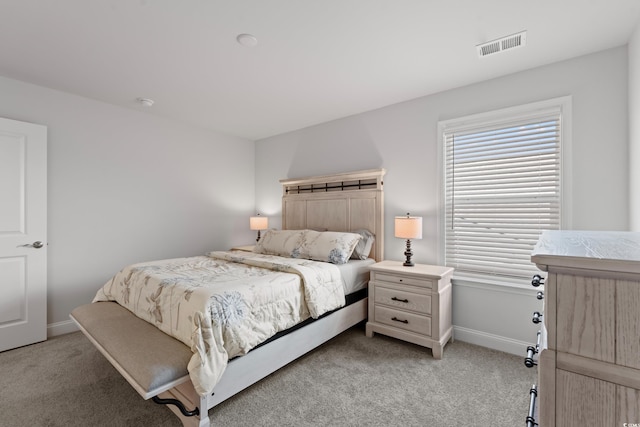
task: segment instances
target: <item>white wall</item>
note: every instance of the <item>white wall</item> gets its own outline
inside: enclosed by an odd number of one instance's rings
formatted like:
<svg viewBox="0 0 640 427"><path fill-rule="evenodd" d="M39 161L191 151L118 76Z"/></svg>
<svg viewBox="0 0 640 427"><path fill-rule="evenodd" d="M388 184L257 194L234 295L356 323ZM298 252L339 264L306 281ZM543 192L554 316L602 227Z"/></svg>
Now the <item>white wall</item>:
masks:
<svg viewBox="0 0 640 427"><path fill-rule="evenodd" d="M272 215L279 214L281 191L278 179L382 167L388 171L385 180L385 253L387 259L401 259L404 242L393 237L393 217L408 212L424 217L424 239L411 242L416 262L437 263L439 258L438 243L439 169L436 128L438 121L562 96L571 95L573 104L572 199L572 228L577 229L628 230L628 191L627 48L621 47L394 105L258 141L256 147L256 206ZM533 290L507 289L497 286L475 287L456 285L454 289L454 324L458 338L521 354L524 350L523 343L534 340L536 328L530 321L531 313L540 307Z"/></svg>
<svg viewBox="0 0 640 427"><path fill-rule="evenodd" d="M254 211L254 142L192 127L134 110L117 107L61 92L0 77L0 117L47 125L48 131L48 319L50 336L73 329L68 317L72 309L91 300L100 286L125 265L148 260L203 254L209 250L226 249L233 245L244 244L254 237L248 229L248 218Z"/></svg>
<svg viewBox="0 0 640 427"><path fill-rule="evenodd" d="M630 214L630 229L633 231L640 231L640 23L638 23L628 45L629 71L629 153L630 190L629 192Z"/></svg>

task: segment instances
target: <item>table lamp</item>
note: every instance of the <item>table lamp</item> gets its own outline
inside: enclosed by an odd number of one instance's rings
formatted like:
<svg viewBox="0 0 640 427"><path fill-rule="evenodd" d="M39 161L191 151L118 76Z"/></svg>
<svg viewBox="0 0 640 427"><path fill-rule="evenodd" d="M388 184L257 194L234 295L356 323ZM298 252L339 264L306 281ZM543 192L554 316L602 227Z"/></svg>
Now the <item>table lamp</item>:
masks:
<svg viewBox="0 0 640 427"><path fill-rule="evenodd" d="M411 258L413 254L411 248L411 239L422 239L422 217L411 216L408 212L406 216L399 216L395 217L395 237L406 239L406 249L404 253L406 259L402 266L411 267L415 265L412 261Z"/></svg>
<svg viewBox="0 0 640 427"><path fill-rule="evenodd" d="M268 227L268 219L269 218L260 216L260 213L255 216L250 217L250 229L253 230L257 230L257 237L256 241L257 243L260 239L260 231L262 230L266 230Z"/></svg>

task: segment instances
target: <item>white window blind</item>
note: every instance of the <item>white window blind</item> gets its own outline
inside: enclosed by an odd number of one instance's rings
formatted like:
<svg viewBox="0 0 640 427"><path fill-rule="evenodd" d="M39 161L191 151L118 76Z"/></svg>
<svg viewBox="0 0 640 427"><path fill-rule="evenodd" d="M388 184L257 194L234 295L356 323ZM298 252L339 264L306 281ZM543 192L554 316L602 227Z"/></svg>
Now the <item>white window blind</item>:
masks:
<svg viewBox="0 0 640 427"><path fill-rule="evenodd" d="M531 262L531 252L542 230L560 229L561 109L554 108L498 122L466 124L446 129L443 134L445 161L445 263L457 272L525 284L537 270Z"/></svg>

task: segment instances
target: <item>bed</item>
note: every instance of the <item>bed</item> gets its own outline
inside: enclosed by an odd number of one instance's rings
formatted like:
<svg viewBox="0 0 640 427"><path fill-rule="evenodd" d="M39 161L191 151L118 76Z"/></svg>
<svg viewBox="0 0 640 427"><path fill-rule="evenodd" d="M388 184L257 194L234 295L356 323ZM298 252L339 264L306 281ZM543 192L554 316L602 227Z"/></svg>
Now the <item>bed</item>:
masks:
<svg viewBox="0 0 640 427"><path fill-rule="evenodd" d="M344 288L344 300L330 305L331 296L320 295L315 303L311 302L301 309L303 313L295 323L235 357L229 357L225 368L209 383L190 373L188 367L197 353L178 338L174 338L149 321L135 315L125 307L129 301L106 302L107 298L95 298L104 301L84 305L75 309L70 315L80 329L142 397L167 406L181 419L184 426L210 426L209 410L221 402L367 318L366 288L369 264L383 259L384 233L383 168L348 173L282 180L282 230L267 231L253 251L219 251L197 261L207 265L225 263L247 262L253 267L260 268L262 263L270 263L281 255L269 251L270 240L304 233L304 237L325 238L333 233L347 236L367 230L375 237L367 259L352 260L339 266L339 286ZM282 261L286 264L275 268L281 272L291 269L308 268L308 263L296 259ZM336 281L334 263L328 270L320 281ZM304 283L314 281L305 276ZM159 315L148 310L148 316ZM129 277L134 273L124 272Z"/></svg>

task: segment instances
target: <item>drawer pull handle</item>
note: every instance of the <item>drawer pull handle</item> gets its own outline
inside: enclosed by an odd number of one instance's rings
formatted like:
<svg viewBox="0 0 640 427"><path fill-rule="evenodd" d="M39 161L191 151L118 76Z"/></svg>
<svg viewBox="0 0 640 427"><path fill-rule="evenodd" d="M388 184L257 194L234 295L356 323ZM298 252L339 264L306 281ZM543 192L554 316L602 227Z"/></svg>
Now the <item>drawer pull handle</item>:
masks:
<svg viewBox="0 0 640 427"><path fill-rule="evenodd" d="M543 316L544 315L537 311L536 310L533 314L532 322L535 324L537 324L541 322L541 319Z"/></svg>
<svg viewBox="0 0 640 427"><path fill-rule="evenodd" d="M400 322L408 325L409 321L405 319L406 320L401 320L395 317L395 316L391 319L394 321Z"/></svg>
<svg viewBox="0 0 640 427"><path fill-rule="evenodd" d="M539 300L543 300L544 298L544 292L542 291L538 291L536 295L536 298Z"/></svg>
<svg viewBox="0 0 640 427"><path fill-rule="evenodd" d="M544 278L537 274L535 275L534 275L532 279L531 284L534 287L539 287L540 285L544 285Z"/></svg>
<svg viewBox="0 0 640 427"><path fill-rule="evenodd" d="M397 301L405 303L409 303L409 300L407 299L400 299L396 297L392 297L391 300L396 301Z"/></svg>
<svg viewBox="0 0 640 427"><path fill-rule="evenodd" d="M532 427L540 425L535 421L534 414L535 416L535 410L537 395L537 386L534 384L530 390L530 399L528 416L526 418L526 427Z"/></svg>
<svg viewBox="0 0 640 427"><path fill-rule="evenodd" d="M537 365L536 361L533 359L533 355L538 352L536 352L536 348L532 346L528 346L527 349L527 355L524 360L524 363L527 368L532 368L532 367Z"/></svg>
<svg viewBox="0 0 640 427"><path fill-rule="evenodd" d="M527 355L524 360L524 363L526 367L530 368L537 365L537 362L533 359L534 354L535 354L539 353L540 349L541 337L541 331L537 332L537 342L535 346L528 346L527 349Z"/></svg>

